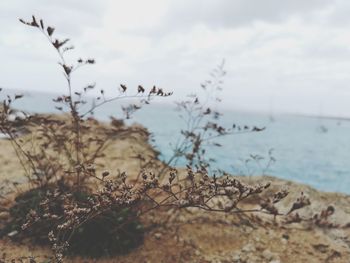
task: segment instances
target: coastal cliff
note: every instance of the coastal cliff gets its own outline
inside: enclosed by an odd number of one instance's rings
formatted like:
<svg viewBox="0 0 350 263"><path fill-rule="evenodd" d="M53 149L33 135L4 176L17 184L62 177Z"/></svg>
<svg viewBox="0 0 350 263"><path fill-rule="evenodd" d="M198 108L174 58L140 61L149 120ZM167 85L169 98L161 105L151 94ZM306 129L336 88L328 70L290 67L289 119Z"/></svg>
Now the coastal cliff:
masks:
<svg viewBox="0 0 350 263"><path fill-rule="evenodd" d="M254 184L260 182L271 182L271 186L265 194L267 196L278 189L286 188L290 193L278 206L280 212L286 214L294 201L302 192L310 198L311 204L299 211L300 218L310 219L330 207L333 212L326 224L316 224L311 220L304 220L288 224L283 224L281 219L262 214L237 214L209 213L195 209L184 209L176 214L172 224L165 227L158 222L168 216L172 216L170 211L152 213L145 219L150 226L147 231L143 245L128 254L111 258L100 259L98 262L248 262L292 263L299 262L350 262L350 196L344 194L321 192L309 186L269 176L255 176L251 177L238 177L241 181ZM101 169L107 169L111 171L126 171L133 176L137 176L140 170L140 161L136 153L140 153L147 158L157 159L157 151L148 143L149 137L148 131L138 125L126 127L129 131L125 136L114 139L106 149L104 161L101 165ZM0 225L7 221L9 216L6 210L11 204L14 191L22 191L25 187L25 179L19 162L9 140L0 139L0 161L1 165L0 178L2 189L0 204ZM0 262L9 262L13 259L18 260L22 257L33 256L43 263L51 254L49 248L30 245L25 239L19 243L12 242L10 237L6 236L0 240ZM252 200L244 203L244 207L255 207L259 204L259 200ZM90 259L72 258L67 262L97 262ZM157 161L156 166L163 165L161 161ZM179 169L179 173L184 173L184 169Z"/></svg>

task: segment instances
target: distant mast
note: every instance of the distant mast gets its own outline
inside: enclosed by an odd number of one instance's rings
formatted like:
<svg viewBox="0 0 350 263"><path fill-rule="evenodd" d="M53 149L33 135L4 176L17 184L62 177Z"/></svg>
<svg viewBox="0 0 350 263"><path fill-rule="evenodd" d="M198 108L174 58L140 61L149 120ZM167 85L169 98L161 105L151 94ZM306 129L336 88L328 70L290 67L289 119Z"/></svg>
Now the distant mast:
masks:
<svg viewBox="0 0 350 263"><path fill-rule="evenodd" d="M318 120L319 118L319 129L318 127L319 132L323 133L327 133L328 132L328 128L323 124L323 117L324 119L323 110L323 105L324 104L320 103L319 110L319 115Z"/></svg>
<svg viewBox="0 0 350 263"><path fill-rule="evenodd" d="M274 113L273 97L271 95L270 99L269 108L269 118L270 122L275 122Z"/></svg>

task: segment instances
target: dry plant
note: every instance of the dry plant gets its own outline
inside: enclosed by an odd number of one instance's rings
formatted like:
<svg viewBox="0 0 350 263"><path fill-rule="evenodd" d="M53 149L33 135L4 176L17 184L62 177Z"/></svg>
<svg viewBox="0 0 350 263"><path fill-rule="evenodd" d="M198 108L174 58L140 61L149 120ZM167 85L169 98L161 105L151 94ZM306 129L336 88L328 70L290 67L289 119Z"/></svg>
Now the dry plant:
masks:
<svg viewBox="0 0 350 263"><path fill-rule="evenodd" d="M176 103L179 116L183 121L185 125L176 143L172 146L173 154L166 162L165 167L158 173L162 176L167 170L169 166L175 166L181 160L185 160L187 164L194 168L200 168L209 169L216 160L212 158L208 158L207 150L211 147L219 147L223 146L216 140L226 136L263 131L266 128L253 126L233 124L229 127L225 127L220 123L222 115L217 106L221 102L220 93L222 91L223 79L226 74L224 67L225 61L223 60L221 64L214 68L210 74L210 78L204 81L201 85L201 92L188 95L188 99ZM224 172L219 169L215 172Z"/></svg>
<svg viewBox="0 0 350 263"><path fill-rule="evenodd" d="M44 21L33 16L30 22L19 19L24 24L37 29L42 33L57 52L60 66L67 84L67 93L53 99L57 110L62 111L61 115L34 115L21 111L14 110L13 103L24 96L20 95L9 96L3 101L0 113L0 132L7 135L15 150L29 183L32 188L23 194L18 195L16 203L10 210L16 217L16 227L26 221L27 211L29 217L35 212L42 212L40 205L45 198L49 197L52 211L58 214L64 214L68 200L57 199L57 192L60 197L68 193L72 195L71 199L80 207L85 206L89 198L95 196L90 186L92 178L103 185L107 172L98 175L96 171L99 167L96 161L104 157L103 153L108 144L113 140L127 136L132 132L140 132L126 128L121 120L113 118L110 125L101 124L93 117L93 113L102 105L123 99L137 98L139 102L122 108L127 118L144 104L148 104L153 97L164 97L172 95L154 86L148 90L139 85L133 94L128 94L128 89L126 85L120 83L119 92L114 96L108 98L103 89L98 91L99 95L94 99L92 104L88 105L89 94L96 88L95 84L86 85L82 90L76 91L72 86L72 77L76 71L86 65L95 64L95 59L79 59L72 65L67 63L66 54L75 47L68 45L69 39L62 40L55 37L55 27L44 25ZM27 232L36 239L43 240L42 235L43 230L51 230L56 222L53 218L46 218L46 224L38 223ZM123 220L127 216L113 213L114 208L103 214L113 219ZM132 211L122 209L120 205L117 210L127 215L132 214Z"/></svg>
<svg viewBox="0 0 350 263"><path fill-rule="evenodd" d="M126 128L121 120L113 119L111 125L100 124L91 114L101 106L107 103L126 98L139 98L141 104L148 103L152 97L172 95L154 87L147 91L140 85L134 95L128 95L126 85L120 85L120 93L111 98L107 98L104 91L100 90L94 104L88 106L86 100L88 91L95 89L95 85L88 85L80 92L74 91L71 85L71 79L74 72L83 66L96 63L94 59L79 59L75 65L67 64L65 54L74 47L68 45L69 39L60 40L53 37L56 29L33 17L30 23L20 19L21 22L41 31L56 51L60 59L59 63L67 83L67 93L54 99L57 104L57 109L63 112L60 116L48 115L32 115L24 112L16 113L12 106L13 101L21 99L21 95L9 96L3 101L0 113L0 131L8 136L23 167L31 189L18 195L10 211L13 218L7 230L15 230L10 233L13 238L29 237L33 241L45 243L51 241L56 262L62 262L66 254L81 254L87 256L110 256L116 253L125 252L142 243L144 229L138 218L156 209L182 209L191 208L230 214L241 213L261 213L282 216L275 205L288 195L288 191L283 190L266 199L255 209L245 209L240 203L267 190L270 184L249 185L229 176L209 176L207 169L209 161L205 159L205 144L220 136L236 133L255 132L263 129L255 127L242 127L234 126L229 129L224 128L216 122L220 114L210 108L208 102L200 103L198 96L177 105L188 115L184 118L188 123L187 129L182 132L183 140L175 147L176 153L164 170L153 172L142 170L138 178L129 177L126 172L119 173L117 177L112 177L110 171L99 172L96 161L104 157L104 149L109 141L126 135L130 130ZM185 175L180 176L177 170L170 167L174 160L181 156L186 158L189 162ZM214 73L215 83L209 81L202 85L205 91L209 85L219 90L220 79L225 73L221 64ZM303 195L293 206L290 213L311 203ZM128 117L140 105L132 105L123 109ZM314 219L321 224L325 218L324 214ZM23 126L29 130L28 134L23 135Z"/></svg>

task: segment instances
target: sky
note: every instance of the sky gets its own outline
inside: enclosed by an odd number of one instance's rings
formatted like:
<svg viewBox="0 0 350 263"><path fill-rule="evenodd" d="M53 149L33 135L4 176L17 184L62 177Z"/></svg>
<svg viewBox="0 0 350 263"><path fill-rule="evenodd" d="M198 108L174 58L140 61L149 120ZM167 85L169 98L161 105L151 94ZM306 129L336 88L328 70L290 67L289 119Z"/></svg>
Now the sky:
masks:
<svg viewBox="0 0 350 263"><path fill-rule="evenodd" d="M0 7L0 87L30 91L64 92L66 88L64 80L57 64L57 55L44 37L39 32L18 22L18 18L30 19L33 14L56 28L57 37L69 38L76 49L69 54L70 59L81 57L96 58L96 65L84 68L74 76L73 85L77 91L86 84L96 82L98 88L104 89L107 94L114 94L120 83L126 83L131 88L141 84L145 87L156 85L175 94L167 100L177 100L200 89L200 83L207 79L211 70L224 59L227 73L222 91L223 107L243 110L273 112L284 112L341 116L350 116L350 1L346 0L161 0L98 0L62 0L58 1L36 0L0 0Z"/></svg>

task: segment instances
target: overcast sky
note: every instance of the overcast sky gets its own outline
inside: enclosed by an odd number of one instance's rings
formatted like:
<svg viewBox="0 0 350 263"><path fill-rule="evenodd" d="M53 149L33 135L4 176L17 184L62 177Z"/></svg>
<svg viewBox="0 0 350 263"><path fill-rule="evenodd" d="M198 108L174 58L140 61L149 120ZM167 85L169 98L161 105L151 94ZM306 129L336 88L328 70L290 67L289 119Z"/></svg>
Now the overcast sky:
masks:
<svg viewBox="0 0 350 263"><path fill-rule="evenodd" d="M57 59L54 51L42 35L18 22L19 16L29 20L32 14L43 18L46 23L55 27L58 35L71 38L76 49L71 56L94 57L98 63L76 75L74 84L78 89L85 82L97 82L98 87L112 93L121 82L131 87L141 84L147 87L155 84L167 90L174 91L174 99L195 91L211 70L225 58L227 73L223 94L225 106L234 108L269 111L281 111L350 116L350 0L147 0L98 0L62 0L58 1L36 0L0 0L0 7L0 86L5 88L48 91L65 91L64 81L56 63Z"/></svg>

